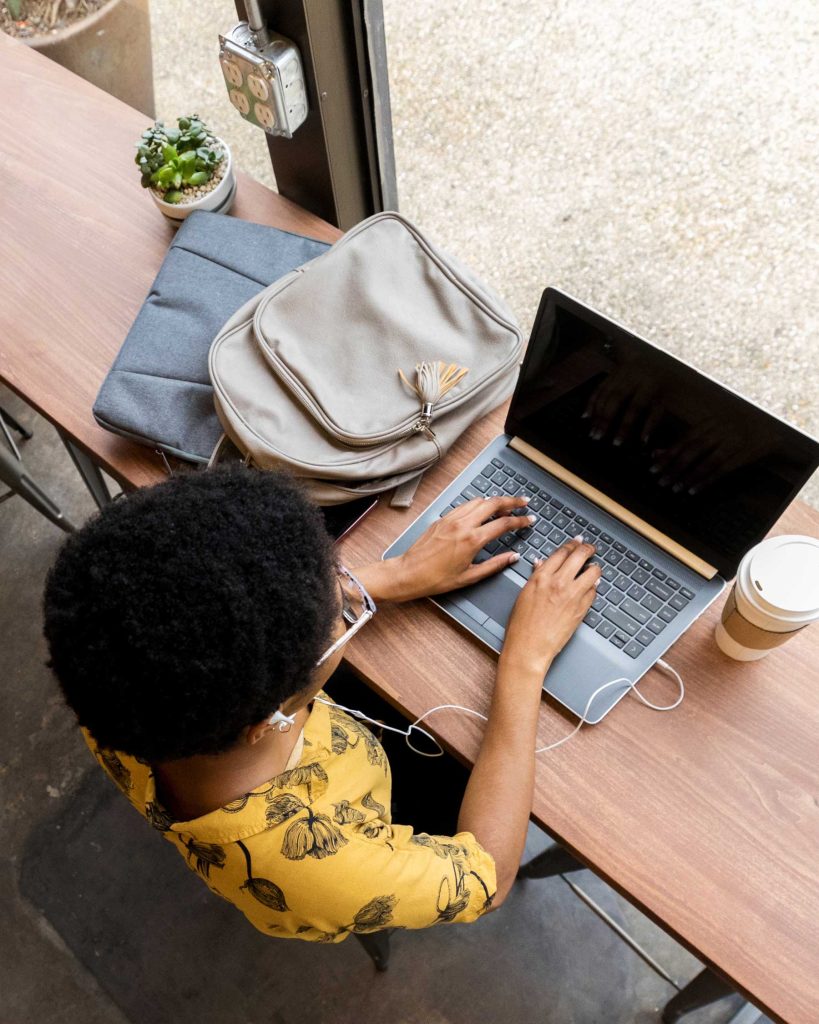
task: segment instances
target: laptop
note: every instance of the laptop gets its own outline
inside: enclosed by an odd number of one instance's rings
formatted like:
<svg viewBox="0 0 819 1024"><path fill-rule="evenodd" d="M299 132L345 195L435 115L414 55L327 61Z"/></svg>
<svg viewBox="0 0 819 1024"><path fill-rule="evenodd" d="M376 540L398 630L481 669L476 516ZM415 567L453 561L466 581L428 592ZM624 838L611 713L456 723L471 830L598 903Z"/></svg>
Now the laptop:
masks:
<svg viewBox="0 0 819 1024"><path fill-rule="evenodd" d="M508 549L520 553L519 561L491 579L433 599L437 605L486 645L500 652L512 607L538 560L580 533L595 545L602 578L592 607L545 677L544 690L580 718L596 688L621 676L635 683L719 596L744 554L764 537L819 464L819 442L568 295L549 287L543 294L502 435L495 438L384 554L385 558L400 555L439 517L476 496L529 495L531 501L518 514L538 516L534 526L505 534L477 556L478 562ZM585 720L597 724L631 688L625 683L599 693L589 707Z"/></svg>

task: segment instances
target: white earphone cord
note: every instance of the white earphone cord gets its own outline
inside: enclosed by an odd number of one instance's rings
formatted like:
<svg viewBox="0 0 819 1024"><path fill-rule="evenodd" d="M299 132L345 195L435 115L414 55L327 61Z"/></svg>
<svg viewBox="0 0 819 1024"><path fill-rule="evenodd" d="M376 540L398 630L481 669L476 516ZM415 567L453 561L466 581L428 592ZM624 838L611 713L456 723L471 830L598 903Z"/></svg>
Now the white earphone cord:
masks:
<svg viewBox="0 0 819 1024"><path fill-rule="evenodd" d="M432 714L444 710L457 710L488 721L487 716L473 709L453 704L444 704L431 708L420 716L405 730L386 725L357 710L317 697L313 699L322 703L337 707L358 719L363 719L384 729L404 736L407 746L418 755L426 757L443 757L444 750L433 736L418 724ZM594 699L603 691L614 685L623 684L634 693L643 704L653 710L661 712L672 711L680 705L685 695L684 683L678 671L662 659L658 659L657 664L675 677L679 687L678 697L672 704L664 706L657 705L648 700L637 688L636 682L623 677L618 678L605 683L592 692L586 703L582 715L571 732L556 742L535 749L534 753L538 754L555 749L570 740L588 720L587 716ZM414 730L422 734L438 749L434 754L416 748L409 739Z"/></svg>

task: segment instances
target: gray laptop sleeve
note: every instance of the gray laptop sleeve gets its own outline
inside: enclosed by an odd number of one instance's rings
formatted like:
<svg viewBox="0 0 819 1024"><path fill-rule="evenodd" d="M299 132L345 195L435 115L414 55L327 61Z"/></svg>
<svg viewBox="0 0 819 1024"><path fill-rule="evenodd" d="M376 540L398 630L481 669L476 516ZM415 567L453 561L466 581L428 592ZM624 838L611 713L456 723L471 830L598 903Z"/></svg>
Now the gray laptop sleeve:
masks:
<svg viewBox="0 0 819 1024"><path fill-rule="evenodd" d="M102 427L140 443L196 463L206 463L223 431L215 411L208 367L208 349L231 314L268 285L327 250L328 245L292 233L219 214L196 211L182 222L150 290L99 392L93 408L94 417Z"/></svg>

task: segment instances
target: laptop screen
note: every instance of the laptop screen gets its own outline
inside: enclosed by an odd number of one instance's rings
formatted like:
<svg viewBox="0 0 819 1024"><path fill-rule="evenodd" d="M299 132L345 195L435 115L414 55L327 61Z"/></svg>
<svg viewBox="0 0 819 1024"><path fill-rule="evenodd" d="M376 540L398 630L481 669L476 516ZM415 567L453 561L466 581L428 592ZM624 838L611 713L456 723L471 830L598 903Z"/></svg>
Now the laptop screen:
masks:
<svg viewBox="0 0 819 1024"><path fill-rule="evenodd" d="M562 293L549 288L544 292L506 423L506 432L522 439L715 567L727 578L732 577L743 554L765 535L819 464L819 443Z"/></svg>

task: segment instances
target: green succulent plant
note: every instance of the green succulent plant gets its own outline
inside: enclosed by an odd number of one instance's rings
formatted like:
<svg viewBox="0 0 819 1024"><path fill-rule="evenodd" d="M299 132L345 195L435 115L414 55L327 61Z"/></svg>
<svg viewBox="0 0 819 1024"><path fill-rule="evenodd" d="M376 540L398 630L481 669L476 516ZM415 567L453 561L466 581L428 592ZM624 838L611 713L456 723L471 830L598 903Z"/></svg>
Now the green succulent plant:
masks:
<svg viewBox="0 0 819 1024"><path fill-rule="evenodd" d="M177 118L177 128L166 127L163 121L156 121L153 126L145 130L136 145L137 149L135 160L140 169L142 187L151 187L164 192L163 200L170 203L178 203L183 197L182 187L203 185L211 179L224 154L207 146L206 142L211 133L197 114Z"/></svg>

